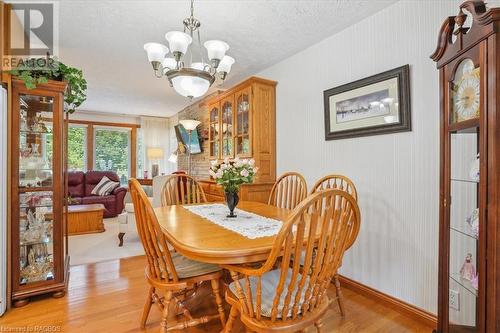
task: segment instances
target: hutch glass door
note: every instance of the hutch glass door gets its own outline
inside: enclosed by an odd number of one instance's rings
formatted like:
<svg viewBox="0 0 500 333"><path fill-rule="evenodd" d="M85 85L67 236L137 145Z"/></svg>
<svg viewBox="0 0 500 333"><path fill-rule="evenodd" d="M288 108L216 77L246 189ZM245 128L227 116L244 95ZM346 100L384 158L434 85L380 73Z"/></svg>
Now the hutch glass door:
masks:
<svg viewBox="0 0 500 333"><path fill-rule="evenodd" d="M53 107L54 99L50 97L21 94L19 98L20 107L18 116L19 130L19 173L18 196L19 216L18 231L19 285L26 285L39 282L53 280L55 276L54 267L53 192L53 135L52 131Z"/></svg>
<svg viewBox="0 0 500 333"><path fill-rule="evenodd" d="M222 158L229 157L234 157L233 141L234 143L233 136L233 102L232 98L230 99L221 101L221 105L222 113L220 130L222 138Z"/></svg>
<svg viewBox="0 0 500 333"><path fill-rule="evenodd" d="M209 145L210 157L217 159L219 158L219 110L218 106L213 106L210 110L210 116L209 139Z"/></svg>
<svg viewBox="0 0 500 333"><path fill-rule="evenodd" d="M251 155L250 142L250 95L251 89L244 89L241 93L237 94L236 101L237 99L237 108L236 121L237 125L235 138L236 144L236 156L247 156Z"/></svg>

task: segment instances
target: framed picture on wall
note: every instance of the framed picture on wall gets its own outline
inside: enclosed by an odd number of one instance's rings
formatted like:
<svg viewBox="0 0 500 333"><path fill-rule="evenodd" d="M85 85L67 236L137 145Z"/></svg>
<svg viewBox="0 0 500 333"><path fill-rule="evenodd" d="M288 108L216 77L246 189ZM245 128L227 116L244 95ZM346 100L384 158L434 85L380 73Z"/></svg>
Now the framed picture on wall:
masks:
<svg viewBox="0 0 500 333"><path fill-rule="evenodd" d="M379 74L324 91L325 140L332 140L356 137L407 131L411 131L411 115L409 73L409 64Z"/></svg>

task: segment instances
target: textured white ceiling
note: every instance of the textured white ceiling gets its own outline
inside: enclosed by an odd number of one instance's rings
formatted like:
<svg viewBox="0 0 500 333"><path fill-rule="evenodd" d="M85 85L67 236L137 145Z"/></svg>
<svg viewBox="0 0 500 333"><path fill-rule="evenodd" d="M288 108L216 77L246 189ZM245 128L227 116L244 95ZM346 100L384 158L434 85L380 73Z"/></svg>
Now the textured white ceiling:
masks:
<svg viewBox="0 0 500 333"><path fill-rule="evenodd" d="M165 79L155 79L143 48L143 44L151 41L165 43L164 35L168 30L182 30L182 20L189 15L189 0L149 1L86 1L64 0L60 2L59 26L60 30L60 57L63 62L82 68L88 83L88 100L82 105L81 110L121 113L135 115L170 116L189 104L188 100L176 94ZM209 39L222 39L232 47L227 53L237 59L225 87L229 86L327 37L388 6L398 0L324 0L320 1L268 0L196 0L195 5L195 16L202 22L201 33L202 42ZM318 61L318 59L304 59L304 66ZM339 44L339 52L343 52L343 47Z"/></svg>

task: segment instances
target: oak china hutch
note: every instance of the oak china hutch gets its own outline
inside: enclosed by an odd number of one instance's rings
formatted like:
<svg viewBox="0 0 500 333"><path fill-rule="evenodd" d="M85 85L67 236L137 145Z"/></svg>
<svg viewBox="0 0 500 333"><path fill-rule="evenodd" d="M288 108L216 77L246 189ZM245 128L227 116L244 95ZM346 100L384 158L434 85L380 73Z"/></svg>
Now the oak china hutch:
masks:
<svg viewBox="0 0 500 333"><path fill-rule="evenodd" d="M211 160L222 160L226 158L254 158L259 169L253 184L243 185L240 190L240 200L267 202L269 194L276 177L276 145L275 104L275 90L276 82L256 77L251 77L241 83L208 101L209 123L209 154ZM201 183L209 201L224 201L223 189L212 181L208 180Z"/></svg>
<svg viewBox="0 0 500 333"><path fill-rule="evenodd" d="M65 179L65 132L63 104L63 94L66 87L64 82L50 81L46 84L39 84L36 89L27 89L22 81L12 80L12 101L11 114L12 128L10 137L11 151L11 239L11 279L12 299L14 306L22 306L28 303L29 297L50 292L56 298L64 295L67 283L68 273L67 238L65 230L65 219L67 207L65 199L66 184Z"/></svg>
<svg viewBox="0 0 500 333"><path fill-rule="evenodd" d="M437 64L439 71L441 119L440 182L440 211L438 325L437 332L500 332L500 225L499 221L500 179L500 55L498 51L500 47L500 8L488 9L483 1L465 1L458 10L458 14L447 18L440 29L437 48L431 57Z"/></svg>

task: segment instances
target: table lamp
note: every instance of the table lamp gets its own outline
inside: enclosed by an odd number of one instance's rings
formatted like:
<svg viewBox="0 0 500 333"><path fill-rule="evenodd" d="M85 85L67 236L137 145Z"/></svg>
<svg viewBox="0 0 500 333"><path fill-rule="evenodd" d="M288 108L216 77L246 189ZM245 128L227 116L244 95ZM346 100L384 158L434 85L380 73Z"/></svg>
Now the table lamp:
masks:
<svg viewBox="0 0 500 333"><path fill-rule="evenodd" d="M189 138L188 149L188 175L191 175L191 135L193 130L196 130L196 127L202 122L195 120L180 120L179 123L185 128L188 133Z"/></svg>
<svg viewBox="0 0 500 333"><path fill-rule="evenodd" d="M157 162L157 161L162 159L164 155L164 153L163 149L159 148L148 148L147 151L147 156L149 160ZM159 166L157 163L153 163L155 164L152 164L152 178L153 178L159 175Z"/></svg>

